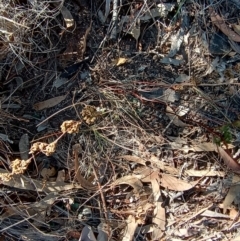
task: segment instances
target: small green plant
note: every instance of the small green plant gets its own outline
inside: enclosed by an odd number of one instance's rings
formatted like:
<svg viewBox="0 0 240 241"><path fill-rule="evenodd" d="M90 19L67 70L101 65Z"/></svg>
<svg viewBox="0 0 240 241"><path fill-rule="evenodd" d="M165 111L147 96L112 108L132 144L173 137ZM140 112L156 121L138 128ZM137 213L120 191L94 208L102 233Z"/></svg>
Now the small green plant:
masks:
<svg viewBox="0 0 240 241"><path fill-rule="evenodd" d="M227 144L231 143L232 139L232 134L230 128L231 127L227 124L219 128L220 136L214 137L214 143L216 143L219 147L221 143L222 142L223 142Z"/></svg>

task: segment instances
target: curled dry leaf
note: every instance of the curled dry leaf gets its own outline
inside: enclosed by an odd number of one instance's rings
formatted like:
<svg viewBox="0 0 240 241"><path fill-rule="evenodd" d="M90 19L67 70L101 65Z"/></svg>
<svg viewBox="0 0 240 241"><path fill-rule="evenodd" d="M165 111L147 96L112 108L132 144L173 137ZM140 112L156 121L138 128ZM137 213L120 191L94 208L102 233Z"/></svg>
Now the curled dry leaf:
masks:
<svg viewBox="0 0 240 241"><path fill-rule="evenodd" d="M57 141L55 141L49 144L41 142L38 142L34 143L30 149L30 150L29 154L33 154L37 152L41 152L47 156L51 156L56 150Z"/></svg>
<svg viewBox="0 0 240 241"><path fill-rule="evenodd" d="M124 231L124 235L123 236L122 241L132 241L133 239L134 234L136 229L138 225L138 223L136 221L134 216L133 215L129 215L127 219L127 225Z"/></svg>
<svg viewBox="0 0 240 241"><path fill-rule="evenodd" d="M210 17L213 23L214 24L226 35L232 40L236 42L240 42L240 35L239 35L228 27L227 25L221 17L221 16L216 13L213 9L212 7L209 8L210 16Z"/></svg>
<svg viewBox="0 0 240 241"><path fill-rule="evenodd" d="M64 121L61 126L61 131L64 133L72 134L74 133L78 133L79 131L80 126L82 122L81 121L67 120L69 121Z"/></svg>
<svg viewBox="0 0 240 241"><path fill-rule="evenodd" d="M228 193L225 198L223 204L223 213L226 213L227 208L230 206L239 193L240 191L240 185L235 185L233 186L229 189Z"/></svg>
<svg viewBox="0 0 240 241"><path fill-rule="evenodd" d="M147 216L147 214L148 212L153 210L154 209L154 205L149 203L144 204L146 205L141 205L137 207L136 213L136 217L138 224L144 225L145 224L145 220Z"/></svg>
<svg viewBox="0 0 240 241"><path fill-rule="evenodd" d="M139 194L142 190L143 186L141 182L138 177L131 175L127 176L125 176L118 179L111 185L115 186L117 185L126 184L132 186L134 190L133 190L135 194Z"/></svg>

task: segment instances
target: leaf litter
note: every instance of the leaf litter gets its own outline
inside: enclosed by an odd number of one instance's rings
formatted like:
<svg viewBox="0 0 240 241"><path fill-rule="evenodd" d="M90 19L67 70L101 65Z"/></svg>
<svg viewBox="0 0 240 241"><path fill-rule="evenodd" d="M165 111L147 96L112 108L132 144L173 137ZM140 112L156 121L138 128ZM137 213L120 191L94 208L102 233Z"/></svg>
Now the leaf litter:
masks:
<svg viewBox="0 0 240 241"><path fill-rule="evenodd" d="M24 10L24 6L17 8L27 12L29 22L35 15L34 22L29 24L6 10L5 4L0 11L7 24L0 33L2 41L0 59L10 63L0 67L3 84L1 91L3 102L1 113L2 129L0 171L1 189L1 230L5 238L14 237L35 240L33 234L40 240L163 240L237 240L237 234L239 198L239 165L238 156L239 132L237 124L239 117L238 75L239 69L238 23L233 2L222 1L213 6L201 1L193 2L166 1L151 5L146 1L133 2L129 1L122 5L117 0L100 2L96 1L90 8L85 1L63 1L60 7L52 3L30 1L31 7ZM35 32L39 27L46 41L40 41ZM23 52L12 51L17 41L22 46ZM11 44L8 55L14 61L7 61L4 48ZM39 120L48 124L37 131L36 125ZM38 4L45 10L36 15ZM54 75L59 76L60 81L54 82ZM14 83L21 75L21 83ZM26 29L32 31L32 35L26 34ZM21 55L31 50L29 56ZM31 117L24 121L25 116Z"/></svg>

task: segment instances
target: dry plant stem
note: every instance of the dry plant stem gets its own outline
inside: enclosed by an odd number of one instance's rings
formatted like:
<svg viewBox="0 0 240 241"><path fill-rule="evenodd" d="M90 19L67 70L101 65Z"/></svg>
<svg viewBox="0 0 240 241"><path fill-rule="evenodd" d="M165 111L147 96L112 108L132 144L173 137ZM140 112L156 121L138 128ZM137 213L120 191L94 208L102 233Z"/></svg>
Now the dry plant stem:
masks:
<svg viewBox="0 0 240 241"><path fill-rule="evenodd" d="M116 39L117 37L117 26L118 12L117 7L118 9L118 0L114 0L113 3L113 12L112 19L113 27L111 32L110 39Z"/></svg>
<svg viewBox="0 0 240 241"><path fill-rule="evenodd" d="M51 118L65 110L73 107L78 105L82 105L85 103L80 102L78 103L72 104L66 107L65 107L62 109L56 112L50 116L48 117L37 125L36 127L40 126L41 125ZM83 95L82 99L84 97Z"/></svg>

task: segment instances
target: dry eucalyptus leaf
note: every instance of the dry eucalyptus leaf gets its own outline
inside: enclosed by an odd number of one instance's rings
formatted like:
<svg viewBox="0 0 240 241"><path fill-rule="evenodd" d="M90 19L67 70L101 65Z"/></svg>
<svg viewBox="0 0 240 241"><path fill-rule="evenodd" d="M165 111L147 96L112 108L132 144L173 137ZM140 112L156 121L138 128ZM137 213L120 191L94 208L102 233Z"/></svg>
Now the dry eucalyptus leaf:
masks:
<svg viewBox="0 0 240 241"><path fill-rule="evenodd" d="M124 231L124 235L123 236L122 241L132 241L134 236L135 231L138 225L138 223L136 221L134 216L133 215L129 215L126 221L127 221L127 225Z"/></svg>
<svg viewBox="0 0 240 241"><path fill-rule="evenodd" d="M143 186L141 182L137 177L132 175L127 175L129 176L125 176L118 179L111 185L115 186L118 185L125 184L129 185L133 187L134 191L135 194L139 194L142 190Z"/></svg>
<svg viewBox="0 0 240 241"><path fill-rule="evenodd" d="M15 175L13 179L10 172L9 174L5 169L0 168L0 177L1 183L7 186L17 188L23 190L31 190L41 192L51 193L52 192L58 192L70 190L77 188L81 189L82 187L81 185L69 183L59 182L59 183L48 181L50 182L40 181L35 179L29 178L24 175L18 174L20 175Z"/></svg>
<svg viewBox="0 0 240 241"><path fill-rule="evenodd" d="M213 176L223 177L227 174L226 173L222 171L210 170L212 169L208 170L199 170L189 169L191 170L186 170L185 173L190 176L193 177L204 177L202 176L209 177L215 177Z"/></svg>
<svg viewBox="0 0 240 241"><path fill-rule="evenodd" d="M61 126L61 131L64 133L72 134L74 133L78 133L79 131L80 126L82 122L81 121L67 120L69 121L64 121Z"/></svg>
<svg viewBox="0 0 240 241"><path fill-rule="evenodd" d="M229 216L224 214L209 210L205 210L202 214L201 212L201 216L215 218L224 218L228 219L231 217Z"/></svg>
<svg viewBox="0 0 240 241"><path fill-rule="evenodd" d="M153 230L152 235L152 240L159 240L162 236L165 229L166 223L166 218L165 209L162 204L163 204L163 201L161 195L159 181L160 183L159 171L153 171L150 169L145 169L138 175L134 175L141 179L142 182L151 182L152 186L152 190L154 199L154 207L155 205L153 216L153 222L157 227Z"/></svg>
<svg viewBox="0 0 240 241"><path fill-rule="evenodd" d="M74 26L74 24L75 22L73 17L69 10L64 6L62 6L61 11L61 13L63 17L67 28L69 28L73 26Z"/></svg>
<svg viewBox="0 0 240 241"><path fill-rule="evenodd" d="M0 133L0 139L4 141L6 141L12 144L13 142L13 141L9 139L8 135L7 135Z"/></svg>
<svg viewBox="0 0 240 241"><path fill-rule="evenodd" d="M58 104L64 100L67 96L68 95L64 95L56 97L40 102L39 102L33 105L33 108L36 110L44 110L42 109L50 108Z"/></svg>
<svg viewBox="0 0 240 241"><path fill-rule="evenodd" d="M161 195L159 183L158 183L157 179L152 179L151 181L154 199L154 203L155 207L152 221L156 226L152 233L152 239L155 240L160 240L160 239L163 235L163 231L165 231L166 223L166 211L163 205L163 200Z"/></svg>
<svg viewBox="0 0 240 241"><path fill-rule="evenodd" d="M199 181L189 182L185 181L177 178L173 176L167 174L161 173L162 178L161 179L161 186L162 186L171 190L178 191L186 191L194 187L198 182Z"/></svg>
<svg viewBox="0 0 240 241"><path fill-rule="evenodd" d="M240 185L234 185L231 187L230 188L227 195L226 196L223 203L223 213L225 214L228 207L230 207L230 206L238 194L239 194L240 190Z"/></svg>
<svg viewBox="0 0 240 241"><path fill-rule="evenodd" d="M81 235L79 239L79 241L97 241L95 237L91 227L87 225L83 228Z"/></svg>
<svg viewBox="0 0 240 241"><path fill-rule="evenodd" d="M136 40L137 41L140 35L140 26L138 26L134 25L134 26L129 33L133 36Z"/></svg>
<svg viewBox="0 0 240 241"><path fill-rule="evenodd" d="M240 172L240 164L238 163L230 156L228 154L222 147L217 147L217 150L218 152L222 158L225 164L229 168L234 172L239 174Z"/></svg>
<svg viewBox="0 0 240 241"><path fill-rule="evenodd" d="M98 228L97 226L98 232L97 241L104 241L109 240L109 236L111 236L111 230L110 226L106 223L101 222L98 226Z"/></svg>
<svg viewBox="0 0 240 241"><path fill-rule="evenodd" d="M240 25L232 24L234 25L232 25L235 32L239 35L240 35Z"/></svg>
<svg viewBox="0 0 240 241"><path fill-rule="evenodd" d="M171 174L175 175L179 174L179 170L176 168L169 166L168 165L166 162L162 161L158 158L154 156L151 156L150 159L145 160L141 158L136 156L127 155L123 155L121 156L116 157L119 158L123 158L124 160L133 162L144 165L145 166L149 166L158 168L165 172L167 172Z"/></svg>
<svg viewBox="0 0 240 241"><path fill-rule="evenodd" d="M26 160L28 159L29 147L29 139L28 134L23 134L20 139L19 143L19 147L20 155L22 160Z"/></svg>
<svg viewBox="0 0 240 241"><path fill-rule="evenodd" d="M180 83L185 82L189 82L191 77L188 75L184 74L180 74L175 80L175 82Z"/></svg>
<svg viewBox="0 0 240 241"><path fill-rule="evenodd" d="M240 35L239 35L228 27L227 25L220 15L217 14L211 6L209 9L210 14L210 18L211 18L213 24L214 24L226 35L232 40L236 42L240 42Z"/></svg>

